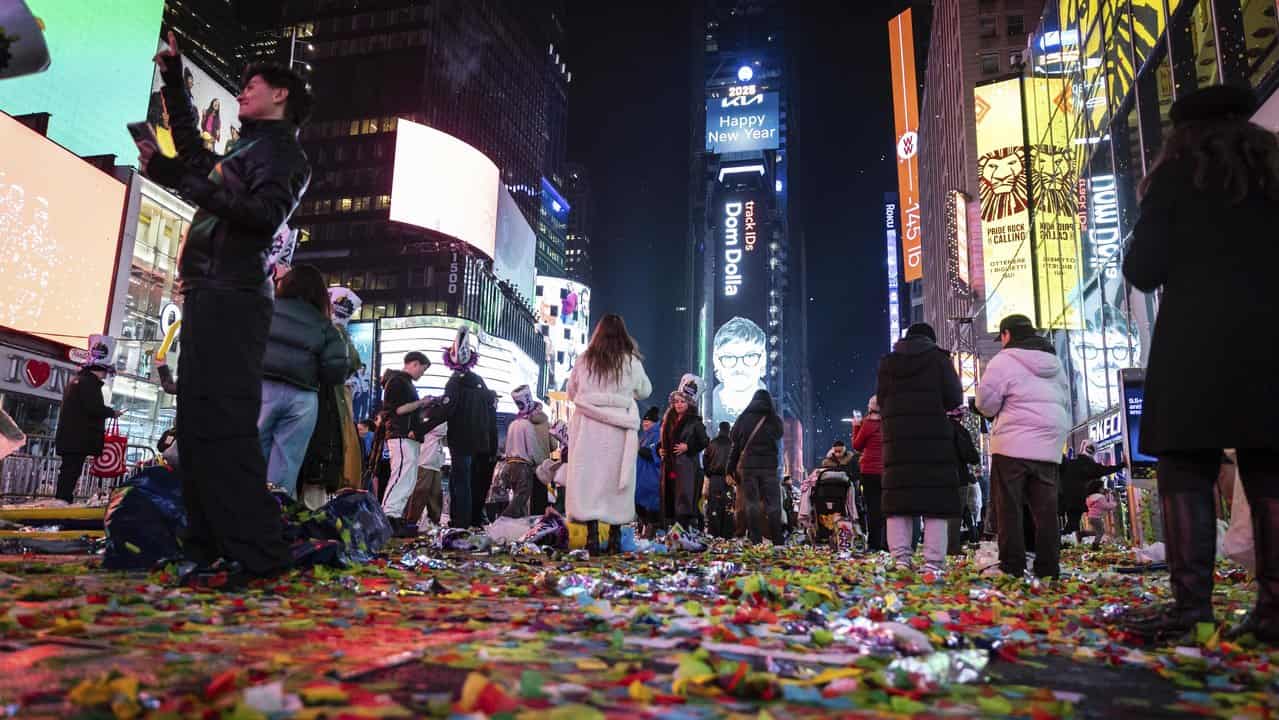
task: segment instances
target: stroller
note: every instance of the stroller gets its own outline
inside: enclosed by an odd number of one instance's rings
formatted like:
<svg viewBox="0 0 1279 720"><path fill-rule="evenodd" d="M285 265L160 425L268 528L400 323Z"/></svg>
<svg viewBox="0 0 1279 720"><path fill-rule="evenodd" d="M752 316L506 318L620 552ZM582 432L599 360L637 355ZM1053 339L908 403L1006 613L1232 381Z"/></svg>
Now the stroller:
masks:
<svg viewBox="0 0 1279 720"><path fill-rule="evenodd" d="M800 505L800 518L806 529L809 539L813 544L828 543L834 549L839 549L842 543L853 544L860 535L856 524L857 514L853 482L846 471L838 467L819 467L810 474L801 488Z"/></svg>

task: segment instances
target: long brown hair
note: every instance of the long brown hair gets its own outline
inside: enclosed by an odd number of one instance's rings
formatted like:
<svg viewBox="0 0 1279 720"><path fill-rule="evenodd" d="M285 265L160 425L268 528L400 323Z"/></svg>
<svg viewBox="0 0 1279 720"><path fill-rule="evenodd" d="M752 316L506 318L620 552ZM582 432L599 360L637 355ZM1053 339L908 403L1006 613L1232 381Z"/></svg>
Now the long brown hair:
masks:
<svg viewBox="0 0 1279 720"><path fill-rule="evenodd" d="M1173 127L1150 170L1137 187L1143 198L1158 168L1173 161L1186 160L1193 166L1193 185L1200 190L1220 190L1236 205L1241 203L1255 190L1271 200L1279 200L1279 141L1273 133L1241 117L1225 117L1216 119L1178 124Z"/></svg>
<svg viewBox="0 0 1279 720"><path fill-rule="evenodd" d="M616 314L606 314L598 323L587 348L579 358L589 372L597 377L619 382L625 368L632 357L642 360L638 345L628 332L623 318Z"/></svg>
<svg viewBox="0 0 1279 720"><path fill-rule="evenodd" d="M297 298L313 306L327 317L331 317L332 311L328 290L325 283L323 275L315 265L304 264L293 267L280 281L276 290L276 299Z"/></svg>

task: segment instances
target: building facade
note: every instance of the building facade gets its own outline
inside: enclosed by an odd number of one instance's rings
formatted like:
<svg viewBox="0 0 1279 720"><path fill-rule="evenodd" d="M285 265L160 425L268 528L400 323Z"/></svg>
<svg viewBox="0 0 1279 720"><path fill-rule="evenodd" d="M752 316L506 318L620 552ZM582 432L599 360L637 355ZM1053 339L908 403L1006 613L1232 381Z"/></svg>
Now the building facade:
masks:
<svg viewBox="0 0 1279 720"><path fill-rule="evenodd" d="M586 168L579 163L567 163L565 173L565 196L571 206L567 228L565 262L565 273L568 278L588 286L592 286L593 274L591 251L594 205L591 178Z"/></svg>
<svg viewBox="0 0 1279 720"><path fill-rule="evenodd" d="M687 306L688 363L705 380L708 392L702 406L709 422L734 421L757 389L768 388L787 424L785 472L798 476L804 466L802 429L812 427L810 385L806 352L782 352L782 348L807 347L803 235L797 218L799 194L792 184L793 168L800 159L797 125L798 87L794 54L787 50L787 29L794 24L784 3L767 0L707 0L697 5L693 28L695 49L692 67L688 268L689 299Z"/></svg>

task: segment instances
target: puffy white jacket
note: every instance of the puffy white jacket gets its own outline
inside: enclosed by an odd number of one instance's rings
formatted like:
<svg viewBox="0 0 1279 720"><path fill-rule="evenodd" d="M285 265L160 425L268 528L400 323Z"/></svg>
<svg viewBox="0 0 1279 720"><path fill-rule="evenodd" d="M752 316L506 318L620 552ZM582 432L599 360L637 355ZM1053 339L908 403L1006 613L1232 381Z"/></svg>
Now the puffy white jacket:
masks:
<svg viewBox="0 0 1279 720"><path fill-rule="evenodd" d="M991 453L1013 458L1050 462L1060 462L1071 425L1069 385L1062 364L1055 354L1041 350L1021 348L1005 348L991 360L977 389L976 404L983 416L995 418L991 436Z"/></svg>

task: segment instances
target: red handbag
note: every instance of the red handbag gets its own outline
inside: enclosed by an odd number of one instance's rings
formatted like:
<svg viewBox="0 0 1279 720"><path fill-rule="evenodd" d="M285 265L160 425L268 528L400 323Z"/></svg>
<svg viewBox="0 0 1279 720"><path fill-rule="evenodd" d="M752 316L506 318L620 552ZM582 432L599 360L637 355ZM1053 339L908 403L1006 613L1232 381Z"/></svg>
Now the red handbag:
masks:
<svg viewBox="0 0 1279 720"><path fill-rule="evenodd" d="M102 478L112 478L124 475L127 469L126 462L126 455L128 440L126 436L120 434L118 420L112 418L108 423L104 436L103 451L93 459L90 469L92 475Z"/></svg>

